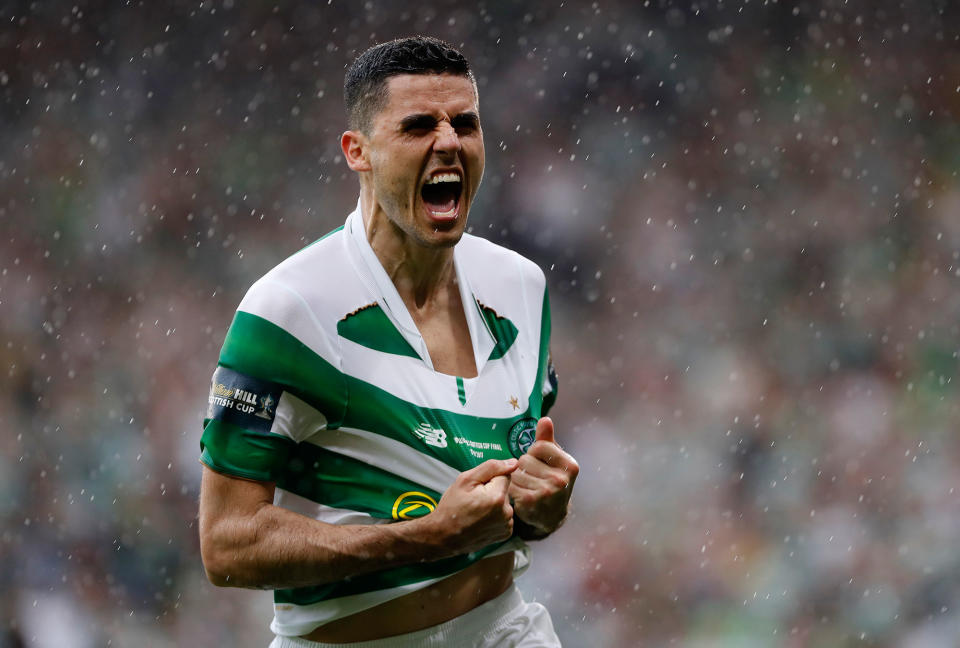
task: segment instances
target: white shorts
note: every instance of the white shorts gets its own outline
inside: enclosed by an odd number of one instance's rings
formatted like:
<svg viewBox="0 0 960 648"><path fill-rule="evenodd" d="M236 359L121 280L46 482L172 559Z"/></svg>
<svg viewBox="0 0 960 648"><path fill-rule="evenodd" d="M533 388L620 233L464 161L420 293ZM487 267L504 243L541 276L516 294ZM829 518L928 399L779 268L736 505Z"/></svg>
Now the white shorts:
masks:
<svg viewBox="0 0 960 648"><path fill-rule="evenodd" d="M515 586L499 596L458 617L444 623L421 630L378 640L335 644L316 642L296 637L276 636L269 648L520 648L560 648L561 644L554 631L549 613L544 606L538 603L526 603Z"/></svg>

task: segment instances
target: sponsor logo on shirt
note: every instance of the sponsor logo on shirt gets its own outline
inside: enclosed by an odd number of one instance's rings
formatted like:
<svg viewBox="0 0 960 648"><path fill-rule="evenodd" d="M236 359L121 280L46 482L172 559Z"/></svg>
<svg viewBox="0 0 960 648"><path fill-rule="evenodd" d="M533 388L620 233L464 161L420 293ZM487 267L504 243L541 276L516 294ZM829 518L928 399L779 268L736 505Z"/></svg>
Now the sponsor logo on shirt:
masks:
<svg viewBox="0 0 960 648"><path fill-rule="evenodd" d="M417 491L410 491L402 494L395 500L392 509L392 516L394 520L406 520L421 517L435 510L437 505L437 501L429 495L425 493Z"/></svg>
<svg viewBox="0 0 960 648"><path fill-rule="evenodd" d="M277 385L219 366L213 377L208 403L207 418L220 420L259 432L269 432L276 414L276 409L282 390Z"/></svg>
<svg viewBox="0 0 960 648"><path fill-rule="evenodd" d="M443 429L433 427L427 423L421 423L418 427L413 430L414 434L424 441L428 445L440 448L447 448L447 434Z"/></svg>

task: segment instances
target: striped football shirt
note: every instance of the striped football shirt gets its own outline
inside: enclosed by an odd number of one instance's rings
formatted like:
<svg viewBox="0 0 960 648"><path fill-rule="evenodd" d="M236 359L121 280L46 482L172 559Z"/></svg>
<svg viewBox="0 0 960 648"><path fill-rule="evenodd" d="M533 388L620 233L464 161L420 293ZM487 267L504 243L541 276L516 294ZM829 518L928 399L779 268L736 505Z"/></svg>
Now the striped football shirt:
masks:
<svg viewBox="0 0 960 648"><path fill-rule="evenodd" d="M544 275L534 263L513 252L472 235L465 235L454 249L455 271L468 325L478 376L469 378L435 372L426 345L396 289L369 245L358 206L343 226L285 260L255 283L240 303L225 340L213 378L201 442L201 462L220 473L277 484L274 504L330 524L382 524L429 514L459 473L490 459L520 456L533 441L536 420L547 412L556 397L556 379L549 360L550 315ZM518 569L527 563L528 548L516 537L470 554L374 572L338 582L274 591L274 633L289 636L304 635L321 625L430 585L487 556L514 551Z"/></svg>

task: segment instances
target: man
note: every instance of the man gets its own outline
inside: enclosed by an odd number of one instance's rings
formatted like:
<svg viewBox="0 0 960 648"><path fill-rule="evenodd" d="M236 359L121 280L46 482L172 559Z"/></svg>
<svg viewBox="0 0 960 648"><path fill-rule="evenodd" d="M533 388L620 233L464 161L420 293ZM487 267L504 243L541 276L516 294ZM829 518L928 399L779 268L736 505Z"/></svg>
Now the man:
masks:
<svg viewBox="0 0 960 648"><path fill-rule="evenodd" d="M545 608L524 602L511 581L529 560L525 540L544 538L563 522L579 466L554 441L553 422L544 416L556 396L556 380L548 356L550 320L543 272L521 256L463 232L485 163L476 84L465 57L440 40L418 37L383 43L364 52L346 73L345 96L350 129L340 139L347 165L360 176L360 203L343 226L281 263L251 287L238 309L220 354L201 443L204 468L200 500L200 547L209 579L216 585L275 589L274 647L340 645L361 641L363 646L560 646Z"/></svg>

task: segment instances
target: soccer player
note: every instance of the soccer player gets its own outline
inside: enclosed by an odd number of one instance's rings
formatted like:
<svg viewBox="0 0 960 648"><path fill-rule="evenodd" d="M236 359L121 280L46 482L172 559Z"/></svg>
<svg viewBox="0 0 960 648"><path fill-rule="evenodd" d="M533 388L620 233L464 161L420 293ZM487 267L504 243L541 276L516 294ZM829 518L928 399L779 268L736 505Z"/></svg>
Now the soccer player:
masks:
<svg viewBox="0 0 960 648"><path fill-rule="evenodd" d="M386 646L560 646L547 611L541 605L524 602L512 580L528 564L528 541L546 537L562 524L579 466L555 441L553 421L545 416L556 397L556 378L549 359L550 316L544 275L535 263L464 231L484 168L484 148L476 84L465 57L441 40L419 37L382 43L362 53L346 73L345 96L349 127L340 140L346 163L360 178L360 200L344 225L282 262L252 286L237 309L215 370L201 445L203 469L199 516L202 558L209 578L216 585L274 589L273 647L341 645Z"/></svg>

